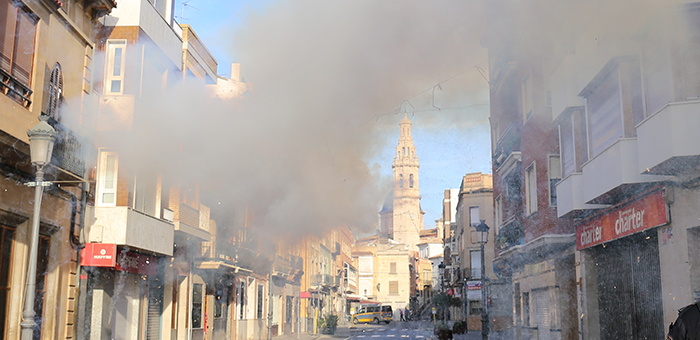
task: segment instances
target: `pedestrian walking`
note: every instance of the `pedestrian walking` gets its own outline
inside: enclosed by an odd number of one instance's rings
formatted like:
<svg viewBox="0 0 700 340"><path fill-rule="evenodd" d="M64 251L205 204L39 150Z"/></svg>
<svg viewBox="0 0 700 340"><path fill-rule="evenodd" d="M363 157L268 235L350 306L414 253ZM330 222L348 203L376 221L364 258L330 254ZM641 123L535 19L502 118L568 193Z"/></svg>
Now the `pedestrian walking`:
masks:
<svg viewBox="0 0 700 340"><path fill-rule="evenodd" d="M679 310L679 315L675 322L671 323L669 327L669 332L666 338L668 340L700 340L700 306L698 302L687 306Z"/></svg>
<svg viewBox="0 0 700 340"><path fill-rule="evenodd" d="M404 316L403 310L402 309L398 310L400 311L400 321L405 321Z"/></svg>

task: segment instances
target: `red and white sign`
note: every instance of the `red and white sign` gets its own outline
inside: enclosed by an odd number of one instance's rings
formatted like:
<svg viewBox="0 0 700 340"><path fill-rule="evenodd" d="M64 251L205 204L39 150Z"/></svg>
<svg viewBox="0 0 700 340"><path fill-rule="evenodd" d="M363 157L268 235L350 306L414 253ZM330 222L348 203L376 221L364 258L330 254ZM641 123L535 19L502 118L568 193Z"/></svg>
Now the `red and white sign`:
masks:
<svg viewBox="0 0 700 340"><path fill-rule="evenodd" d="M577 250L583 249L610 241L648 229L660 226L668 223L667 210L663 197L662 191L657 191L631 203L615 209L586 223L576 226Z"/></svg>
<svg viewBox="0 0 700 340"><path fill-rule="evenodd" d="M117 256L117 248L115 244L86 243L81 252L81 266L96 267L115 267Z"/></svg>
<svg viewBox="0 0 700 340"><path fill-rule="evenodd" d="M139 274L152 275L157 274L157 257L145 255L121 249L117 250L117 244L87 243L81 253L81 266L90 267L102 267L113 268L117 270Z"/></svg>

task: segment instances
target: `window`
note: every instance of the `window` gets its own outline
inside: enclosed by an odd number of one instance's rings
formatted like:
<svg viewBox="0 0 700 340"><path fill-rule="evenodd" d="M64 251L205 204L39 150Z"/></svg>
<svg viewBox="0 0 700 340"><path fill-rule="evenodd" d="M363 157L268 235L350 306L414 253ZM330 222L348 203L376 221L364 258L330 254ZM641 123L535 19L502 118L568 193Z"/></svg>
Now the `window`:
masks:
<svg viewBox="0 0 700 340"><path fill-rule="evenodd" d="M262 285L258 285L257 294L257 314L256 312L257 319L261 319L263 318L264 308L263 309L264 303L264 286Z"/></svg>
<svg viewBox="0 0 700 340"><path fill-rule="evenodd" d="M479 207L477 206L475 207L471 207L469 208L470 218L470 224L471 226L475 226L480 224L480 216Z"/></svg>
<svg viewBox="0 0 700 340"><path fill-rule="evenodd" d="M526 326L530 326L530 305L529 292L524 292L522 295L522 301L523 307L522 306L523 317L522 315L523 321L523 325Z"/></svg>
<svg viewBox="0 0 700 340"><path fill-rule="evenodd" d="M500 194L495 200L494 202L495 206L495 217L496 231L498 231L498 227L500 227L503 223L502 199L501 195Z"/></svg>
<svg viewBox="0 0 700 340"><path fill-rule="evenodd" d="M557 200L556 185L561 179L561 168L560 159L559 155L548 155L548 168L550 199L550 206L557 206Z"/></svg>
<svg viewBox="0 0 700 340"><path fill-rule="evenodd" d="M481 255L482 255L480 250L475 250L470 252L471 276L472 279L481 279L482 275L481 260Z"/></svg>
<svg viewBox="0 0 700 340"><path fill-rule="evenodd" d="M537 190L536 169L536 165L534 161L526 170L525 187L526 185L526 208L527 216L537 211Z"/></svg>
<svg viewBox="0 0 700 340"><path fill-rule="evenodd" d="M62 91L63 83L62 70L60 64L55 63L49 77L48 91L49 97L48 102L48 106L46 110L47 115L55 120L60 122L60 113L59 111L62 100Z"/></svg>
<svg viewBox="0 0 700 340"><path fill-rule="evenodd" d="M590 149L591 157L598 155L606 148L623 136L623 128L621 108L618 70L616 68L608 74L586 99L586 103L588 119Z"/></svg>
<svg viewBox="0 0 700 340"><path fill-rule="evenodd" d="M26 6L22 6L19 2L8 0L0 0L0 38L0 68L5 71L21 84L27 87L31 85L30 84L34 52L36 27L38 19Z"/></svg>
<svg viewBox="0 0 700 340"><path fill-rule="evenodd" d="M403 174L400 174L399 176L400 180L399 178L399 184L400 188L404 188L404 181Z"/></svg>
<svg viewBox="0 0 700 340"><path fill-rule="evenodd" d="M245 320L245 312L246 296L245 292L246 286L245 280L241 280L239 286L239 319L243 320L244 318Z"/></svg>
<svg viewBox="0 0 700 340"><path fill-rule="evenodd" d="M397 274L397 269L396 262L391 262L390 265L390 274Z"/></svg>
<svg viewBox="0 0 700 340"><path fill-rule="evenodd" d="M523 114L523 122L527 121L532 115L533 111L533 96L532 81L531 72L528 72L521 85L522 104Z"/></svg>
<svg viewBox="0 0 700 340"><path fill-rule="evenodd" d="M118 157L115 152L105 151L100 151L97 189L98 199L97 206L116 206L117 188L118 164Z"/></svg>
<svg viewBox="0 0 700 340"><path fill-rule="evenodd" d="M123 93L124 80L125 60L126 40L108 40L106 49L107 57L106 67L105 84L104 86L106 95L118 95Z"/></svg>
<svg viewBox="0 0 700 340"><path fill-rule="evenodd" d="M203 325L202 320L202 305L204 295L203 294L203 284L193 284L192 297L192 328L201 329Z"/></svg>
<svg viewBox="0 0 700 340"><path fill-rule="evenodd" d="M482 302L477 300L471 300L473 301L469 301L469 309L470 315L481 315L482 311Z"/></svg>
<svg viewBox="0 0 700 340"><path fill-rule="evenodd" d="M560 161L563 177L574 172L581 172L583 164L588 160L587 141L587 132L585 121L585 117L582 110L576 109L571 112L571 114L562 120L559 126L560 142Z"/></svg>
<svg viewBox="0 0 700 340"><path fill-rule="evenodd" d="M410 174L409 177L409 188L413 188L414 186L414 178L413 174Z"/></svg>
<svg viewBox="0 0 700 340"><path fill-rule="evenodd" d="M8 302L12 291L11 286L10 273L10 269L12 266L12 251L13 249L15 229L0 225L0 336L5 336L6 327L7 309L10 307Z"/></svg>
<svg viewBox="0 0 700 340"><path fill-rule="evenodd" d="M399 295L399 286L398 281L390 281L389 284L389 295Z"/></svg>

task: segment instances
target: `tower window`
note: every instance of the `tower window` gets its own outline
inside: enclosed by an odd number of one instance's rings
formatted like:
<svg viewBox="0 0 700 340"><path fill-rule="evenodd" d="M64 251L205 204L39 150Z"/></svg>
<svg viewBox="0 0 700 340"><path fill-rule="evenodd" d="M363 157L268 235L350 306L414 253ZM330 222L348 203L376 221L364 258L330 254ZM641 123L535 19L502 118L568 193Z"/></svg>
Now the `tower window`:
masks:
<svg viewBox="0 0 700 340"><path fill-rule="evenodd" d="M403 188L404 187L403 180L404 182L403 175L404 174L400 174L400 178L399 182L400 188Z"/></svg>
<svg viewBox="0 0 700 340"><path fill-rule="evenodd" d="M412 188L414 187L414 181L413 174L410 174L409 177L409 187Z"/></svg>

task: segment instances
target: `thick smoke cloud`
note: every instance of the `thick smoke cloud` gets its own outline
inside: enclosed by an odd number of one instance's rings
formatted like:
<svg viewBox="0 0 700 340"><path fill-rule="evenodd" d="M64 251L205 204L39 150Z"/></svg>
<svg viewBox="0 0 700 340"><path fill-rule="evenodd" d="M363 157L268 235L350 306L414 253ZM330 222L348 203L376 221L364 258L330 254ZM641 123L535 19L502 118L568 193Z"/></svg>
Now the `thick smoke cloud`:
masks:
<svg viewBox="0 0 700 340"><path fill-rule="evenodd" d="M238 30L219 34L227 39L206 44L227 44L237 62L241 63L242 74L250 89L240 98L225 100L213 98L208 90L188 85L171 90L165 97L155 99L144 115L144 133L137 139L142 146L146 135L148 144L172 150L174 154L148 153L149 163L159 165L188 180L198 180L202 188L201 196L219 217L233 218L231 211L247 207L255 217L255 225L279 233L297 234L322 231L342 224L359 231L369 231L375 227L378 209L390 184L368 160L385 147L386 133L397 129L401 116L396 111L404 100L422 92L420 96L412 98L410 110L431 109L423 124L452 121L485 123L487 96L484 80L475 65L487 69L485 53L478 45L483 25L483 1L336 1L302 0L278 2L261 12L250 11ZM442 106L459 107L482 106L481 111L467 119L459 118L466 111L450 109L438 111L431 106L438 98ZM444 84L432 100L432 91L421 92L453 76L450 85Z"/></svg>

